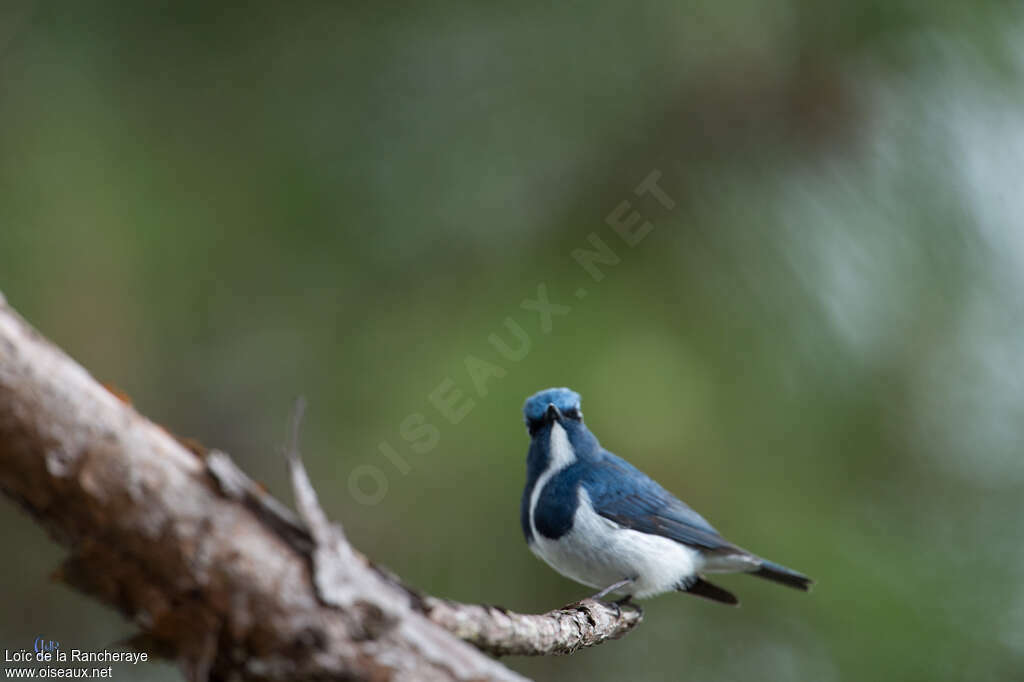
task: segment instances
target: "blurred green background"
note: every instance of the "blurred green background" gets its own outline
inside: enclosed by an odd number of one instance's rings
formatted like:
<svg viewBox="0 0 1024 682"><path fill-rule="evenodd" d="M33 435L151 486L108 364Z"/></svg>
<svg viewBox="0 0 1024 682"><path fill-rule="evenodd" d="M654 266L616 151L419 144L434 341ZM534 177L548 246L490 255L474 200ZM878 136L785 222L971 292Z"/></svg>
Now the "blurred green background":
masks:
<svg viewBox="0 0 1024 682"><path fill-rule="evenodd" d="M0 289L18 310L100 379L125 389L142 412L173 430L229 452L284 500L290 500L279 450L294 395L309 398L303 449L326 506L359 548L433 595L542 611L589 593L551 571L528 552L517 522L527 440L519 409L528 393L558 384L581 391L587 421L606 447L630 459L701 511L731 540L816 578L808 596L740 576L720 580L744 601L740 610L671 594L646 603L646 622L627 638L567 658L509 659L508 665L540 680L1009 680L1024 675L1024 549L1020 544L1024 494L1024 192L1024 16L1012 3L812 2L469 3L165 3L6 0L0 13ZM0 643L14 649L39 636L97 649L133 631L115 613L47 579L64 553L9 503L0 512L8 559L0 564ZM572 258L593 232L621 259L597 283ZM519 362L504 361L488 341L510 317L530 335L530 352ZM605 221L624 200L655 228L630 248ZM427 397L447 380L475 404L458 425L448 422ZM401 423L413 413L437 427L437 447L420 453L401 437ZM551 301L572 307L544 333L539 315L520 306L544 283ZM503 367L480 396L465 366L468 355ZM632 191L654 169L674 209ZM170 665L115 671L143 679L179 679ZM408 467L378 449L386 441Z"/></svg>

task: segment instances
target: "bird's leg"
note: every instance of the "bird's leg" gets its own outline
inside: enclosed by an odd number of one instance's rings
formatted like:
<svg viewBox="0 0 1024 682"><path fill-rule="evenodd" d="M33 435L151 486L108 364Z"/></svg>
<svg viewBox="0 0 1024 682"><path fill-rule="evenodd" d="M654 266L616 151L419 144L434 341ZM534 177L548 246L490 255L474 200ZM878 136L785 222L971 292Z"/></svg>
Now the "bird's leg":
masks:
<svg viewBox="0 0 1024 682"><path fill-rule="evenodd" d="M590 599L599 600L608 594L613 592L634 582L634 578L626 578L607 587L592 596Z"/></svg>

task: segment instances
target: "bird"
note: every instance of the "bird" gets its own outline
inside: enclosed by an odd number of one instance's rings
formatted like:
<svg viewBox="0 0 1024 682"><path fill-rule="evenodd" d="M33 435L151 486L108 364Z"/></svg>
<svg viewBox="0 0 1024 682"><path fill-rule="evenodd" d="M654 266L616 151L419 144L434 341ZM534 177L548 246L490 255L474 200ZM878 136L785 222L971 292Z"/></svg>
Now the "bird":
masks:
<svg viewBox="0 0 1024 682"><path fill-rule="evenodd" d="M532 552L562 575L584 585L601 589L592 598L601 599L610 594L624 595L617 604L676 591L736 606L740 602L733 593L708 581L705 576L712 573L745 573L807 592L813 581L806 575L760 557L728 541L699 514L629 462L604 449L584 423L580 395L569 388L549 388L528 397L522 410L531 441L527 452L526 481L520 508L521 527Z"/></svg>

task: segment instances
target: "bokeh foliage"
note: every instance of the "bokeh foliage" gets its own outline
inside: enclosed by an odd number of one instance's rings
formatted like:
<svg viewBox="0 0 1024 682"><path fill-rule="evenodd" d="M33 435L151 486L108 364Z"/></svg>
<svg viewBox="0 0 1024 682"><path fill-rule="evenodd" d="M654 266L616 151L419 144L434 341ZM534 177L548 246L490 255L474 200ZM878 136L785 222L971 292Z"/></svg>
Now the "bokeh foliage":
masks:
<svg viewBox="0 0 1024 682"><path fill-rule="evenodd" d="M739 611L672 595L648 603L645 626L623 640L566 659L512 660L510 665L540 679L1003 680L1019 676L1024 660L1024 598L1019 526L1024 506L1023 224L1024 128L1020 13L1004 3L843 2L553 3L165 3L12 1L0 15L0 288L14 306L102 380L127 390L142 411L172 429L228 451L280 495L287 496L279 450L292 397L303 392L311 402L303 445L325 503L359 547L430 593L539 611L586 594L530 556L517 528L526 439L519 411L524 396L548 385L569 385L582 393L587 421L607 447L627 457L700 510L731 539L818 579L809 597L741 577L723 579L745 602ZM1 507L0 523L11 553L0 569L0 642L23 647L38 635L95 649L131 631L117 616L44 578L62 553L10 505ZM518 320L533 341L525 360L504 363L487 341L508 316ZM571 258L594 232L622 259L596 284ZM604 221L626 199L656 227L631 249ZM447 378L477 404L457 426L448 422L427 398ZM358 504L349 477L360 464L381 470L389 487L378 505ZM402 438L399 426L409 414L422 414L441 434L436 448L418 454ZM571 310L543 333L538 315L520 307L540 285ZM506 372L479 397L465 368L467 355L499 363ZM654 168L677 204L671 212L631 191ZM410 467L404 475L379 448L391 443ZM153 665L133 673L174 680L174 670Z"/></svg>

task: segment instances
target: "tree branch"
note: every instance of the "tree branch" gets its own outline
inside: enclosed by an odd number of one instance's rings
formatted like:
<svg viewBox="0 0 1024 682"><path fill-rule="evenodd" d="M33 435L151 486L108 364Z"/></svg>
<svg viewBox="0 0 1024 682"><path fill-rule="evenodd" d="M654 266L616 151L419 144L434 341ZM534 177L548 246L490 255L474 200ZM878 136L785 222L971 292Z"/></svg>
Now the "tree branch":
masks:
<svg viewBox="0 0 1024 682"><path fill-rule="evenodd" d="M288 452L299 518L251 480L224 453L182 443L138 413L30 327L0 298L0 487L71 551L58 577L119 610L142 630L134 644L178 661L191 679L300 680L325 678L403 680L523 679L481 653L537 655L568 653L624 635L641 621L641 611L587 600L541 615L515 614L499 608L463 604L422 595L364 557L348 543L340 527L327 521L294 445Z"/></svg>

